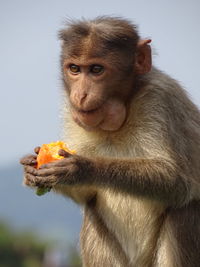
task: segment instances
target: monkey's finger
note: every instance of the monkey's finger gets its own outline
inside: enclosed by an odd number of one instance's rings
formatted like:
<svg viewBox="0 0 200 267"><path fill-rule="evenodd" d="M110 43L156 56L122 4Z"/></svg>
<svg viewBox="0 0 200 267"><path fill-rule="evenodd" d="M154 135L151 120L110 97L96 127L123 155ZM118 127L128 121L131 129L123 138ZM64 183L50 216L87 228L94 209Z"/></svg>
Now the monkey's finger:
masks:
<svg viewBox="0 0 200 267"><path fill-rule="evenodd" d="M76 164L77 160L77 157L76 156L72 156L70 157L69 157L61 159L51 162L44 164L43 164L37 169L34 168L35 172L36 171L43 169L47 169L59 167L66 167L72 164Z"/></svg>
<svg viewBox="0 0 200 267"><path fill-rule="evenodd" d="M58 152L59 155L65 157L66 158L71 156L71 154L66 151L62 149L61 148Z"/></svg>
<svg viewBox="0 0 200 267"><path fill-rule="evenodd" d="M53 175L60 175L67 174L72 168L71 164L70 166L60 167L53 167L46 169L37 169L33 168L30 166L26 166L25 169L26 173L29 174L33 175L35 177L45 177Z"/></svg>
<svg viewBox="0 0 200 267"><path fill-rule="evenodd" d="M24 176L23 183L23 184L28 186L31 187L35 187L36 185L36 179L37 181L36 176L33 175L26 172Z"/></svg>
<svg viewBox="0 0 200 267"><path fill-rule="evenodd" d="M34 188L35 187L35 183L31 180L29 180L29 175L25 175L24 179L23 180L23 185L28 186Z"/></svg>
<svg viewBox="0 0 200 267"><path fill-rule="evenodd" d="M77 158L76 156L72 156L70 157L64 158L50 163L44 164L37 170L42 169L50 168L55 167L53 168L62 167L68 167L70 165L77 165Z"/></svg>
<svg viewBox="0 0 200 267"><path fill-rule="evenodd" d="M32 166L37 164L37 162L36 157L37 159L36 155L28 155L20 159L20 164L25 165L32 165Z"/></svg>
<svg viewBox="0 0 200 267"><path fill-rule="evenodd" d="M37 154L39 154L40 148L39 146L34 148L34 152Z"/></svg>
<svg viewBox="0 0 200 267"><path fill-rule="evenodd" d="M35 176L31 174L27 173L25 177L25 179L24 183L29 186L34 187L39 187L50 188L55 185L57 184L57 180L55 176L52 175L48 176L44 179L44 177Z"/></svg>

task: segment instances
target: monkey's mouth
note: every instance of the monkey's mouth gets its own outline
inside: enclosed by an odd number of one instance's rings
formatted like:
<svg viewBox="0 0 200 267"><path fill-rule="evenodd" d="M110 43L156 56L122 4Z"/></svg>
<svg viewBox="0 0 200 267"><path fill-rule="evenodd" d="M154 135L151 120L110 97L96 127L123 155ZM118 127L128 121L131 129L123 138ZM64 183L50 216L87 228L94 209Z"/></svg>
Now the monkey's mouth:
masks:
<svg viewBox="0 0 200 267"><path fill-rule="evenodd" d="M87 130L91 130L100 129L108 131L114 131L119 129L123 124L126 118L126 108L122 101L116 100L111 99L111 100L106 101L105 103L98 107L91 109L87 110L77 109L72 107L71 112L73 118L76 123Z"/></svg>
<svg viewBox="0 0 200 267"><path fill-rule="evenodd" d="M76 109L72 108L71 110L73 118L77 124L78 123L81 126L85 128L85 127L94 128L98 126L101 122L102 121L104 116L103 114L103 110L102 106L99 107L87 110L80 109Z"/></svg>
<svg viewBox="0 0 200 267"><path fill-rule="evenodd" d="M87 110L83 110L81 109L76 111L81 114L82 113L83 114L87 114L85 115L89 114L88 115L96 113L101 107L98 107L93 109Z"/></svg>

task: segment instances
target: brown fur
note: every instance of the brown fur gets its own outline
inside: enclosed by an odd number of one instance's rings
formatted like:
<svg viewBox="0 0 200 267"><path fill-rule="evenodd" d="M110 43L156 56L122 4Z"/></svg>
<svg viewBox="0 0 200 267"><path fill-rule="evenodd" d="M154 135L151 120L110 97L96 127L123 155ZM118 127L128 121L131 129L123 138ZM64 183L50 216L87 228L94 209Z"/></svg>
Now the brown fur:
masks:
<svg viewBox="0 0 200 267"><path fill-rule="evenodd" d="M144 82L138 92L131 101L129 115L125 125L117 132L106 133L88 132L76 125L70 118L70 114L66 111L66 141L82 155L90 157L100 157L96 163L102 171L101 164L108 165L109 178L104 172L99 180L95 182L96 173L91 179L95 186L89 193L93 192L97 202L93 209L92 213L86 203L84 224L81 235L83 256L83 262L91 250L95 251L89 262L85 260L87 266L128 266L126 260L132 266L195 267L199 265L200 259L200 207L199 202L193 202L192 199L199 199L200 187L200 166L199 162L200 140L200 118L198 109L193 105L177 82L154 68L142 78ZM121 264L114 251L118 246L118 241L126 258ZM97 232L92 229L101 224L96 221L99 216L102 222L101 233L105 239L103 244ZM110 241L112 247L111 251L107 248ZM109 233L115 235L109 239Z"/></svg>
<svg viewBox="0 0 200 267"><path fill-rule="evenodd" d="M175 81L154 69L148 74L149 84L140 90L133 100L132 108L125 126L117 132L100 134L85 131L70 120L70 114L66 111L66 140L79 154L91 157L106 157L106 163L110 162L110 158L115 159L122 159L122 167L117 168L117 172L120 168L119 179L126 175L130 177L135 176L136 180L128 181L124 178L121 186L117 185L116 176L114 181L109 183L112 189L105 187L106 181L99 181L100 187L87 187L88 191L94 195L97 200L97 205L93 208L102 219L110 231L115 234L132 266L195 267L200 263L200 207L199 202L193 202L192 199L199 199L199 178L198 151L200 147L199 136L199 112ZM84 243L83 251L90 250L90 243L82 240L98 240L98 235L90 234L84 230L92 223L86 212L81 236L82 244ZM85 266L106 266L101 264L103 260L101 250L96 253L93 264ZM115 262L116 257L110 254L110 259L114 261L113 266L117 266ZM111 171L113 163L112 159L109 167ZM140 158L146 158L149 162L149 167L146 160ZM131 174L123 174L130 170ZM79 186L79 196L82 194ZM133 170L128 167L134 165ZM160 157L164 162L158 160ZM154 158L156 159L154 168ZM87 253L83 258L87 258ZM138 166L133 163L137 162ZM105 240L105 248L107 243Z"/></svg>
<svg viewBox="0 0 200 267"><path fill-rule="evenodd" d="M150 52L149 41L141 42L135 26L128 21L117 18L108 18L104 17L91 21L83 21L70 23L67 28L60 32L60 37L63 41L61 61L65 89L63 97L66 101L64 105L64 139L69 146L77 151L77 155L68 156L59 163L53 163L41 170L36 170L29 166L25 166L25 183L30 186L54 186L55 191L73 199L84 206L84 219L81 235L81 251L84 267L116 266L123 267L198 267L200 262L200 163L199 158L200 152L200 113L177 82L154 67L149 72L150 62ZM86 126L74 121L71 111L75 109L85 114L108 100L116 100L126 108L126 119L118 130L111 131L95 128L89 131ZM92 64L102 64L106 70L102 75L95 76L87 71ZM68 72L71 63L81 66L81 75L73 75ZM21 160L23 165L30 165L30 158ZM142 44L142 48L137 44Z"/></svg>
<svg viewBox="0 0 200 267"><path fill-rule="evenodd" d="M95 212L90 212L90 208L86 204L84 224L81 235L83 255L86 266L127 266L127 261L120 265L113 251L115 244L111 245L112 251L107 248L110 241L104 241L104 245L99 245L99 239L98 234L89 229L98 225L91 217L99 216L108 229L100 228L104 232L105 238L109 238L108 230L117 238L131 266L155 266L172 267L189 266L194 267L199 265L200 247L199 243L200 237L200 205L195 201L196 208L194 211L192 199L199 199L200 188L199 183L200 171L199 164L200 134L200 118L198 109L193 105L177 82L154 68L151 72L143 76L143 85L131 101L129 115L125 125L117 132L109 133L87 132L75 124L70 118L70 114L66 111L65 139L79 154L90 157L101 157L97 161L99 165L104 157L112 177L101 175L102 180L98 181L100 187L93 188L96 201ZM114 166L117 161L109 159L121 159L121 167ZM135 177L134 181L125 179L121 182L123 176ZM91 248L95 253L92 258L89 253L91 244L95 248ZM103 254L104 248L107 252L105 263ZM115 170L120 171L114 175ZM86 262L90 258L90 263Z"/></svg>

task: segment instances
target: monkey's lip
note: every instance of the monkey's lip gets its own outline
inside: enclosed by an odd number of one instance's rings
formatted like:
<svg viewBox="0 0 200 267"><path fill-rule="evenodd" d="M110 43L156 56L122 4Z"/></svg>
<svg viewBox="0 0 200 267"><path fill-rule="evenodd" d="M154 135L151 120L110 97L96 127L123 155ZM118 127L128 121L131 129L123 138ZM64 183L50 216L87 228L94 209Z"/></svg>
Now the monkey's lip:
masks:
<svg viewBox="0 0 200 267"><path fill-rule="evenodd" d="M102 122L104 115L103 109L102 106L97 108L88 110L82 110L72 109L72 115L75 121L79 124L85 126L83 125L90 127L96 127Z"/></svg>
<svg viewBox="0 0 200 267"><path fill-rule="evenodd" d="M93 109L88 110L84 110L80 109L81 110L76 110L77 112L81 114L82 113L83 114L87 114L85 115L89 114L87 115L95 113L100 110L101 107L98 107Z"/></svg>
<svg viewBox="0 0 200 267"><path fill-rule="evenodd" d="M91 130L99 128L106 131L115 131L119 129L123 124L126 118L126 107L123 102L117 99L109 99L109 100L104 103L104 104L97 108L88 110L81 110L73 109L72 107L72 116L75 122L80 126L86 129L87 130Z"/></svg>

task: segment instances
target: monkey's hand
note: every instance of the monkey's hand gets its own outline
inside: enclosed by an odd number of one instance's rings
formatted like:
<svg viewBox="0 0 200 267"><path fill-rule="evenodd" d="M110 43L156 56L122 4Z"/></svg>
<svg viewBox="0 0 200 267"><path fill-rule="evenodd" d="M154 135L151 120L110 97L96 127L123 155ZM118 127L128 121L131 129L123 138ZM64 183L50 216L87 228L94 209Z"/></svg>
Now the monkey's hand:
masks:
<svg viewBox="0 0 200 267"><path fill-rule="evenodd" d="M59 150L59 155L64 157L64 159L57 160L57 161L42 165L39 169L35 169L36 160L36 156L32 155L26 157L21 160L21 162L24 166L24 184L31 187L47 188L51 188L59 184L65 184L70 185L77 184L81 183L84 178L84 174L89 172L90 161L84 158L77 155L73 155L63 150Z"/></svg>
<svg viewBox="0 0 200 267"><path fill-rule="evenodd" d="M28 166L32 166L36 167L37 165L37 155L39 153L40 147L36 147L34 150L34 151L36 154L26 155L28 156L23 157L20 161L20 162L24 167Z"/></svg>

